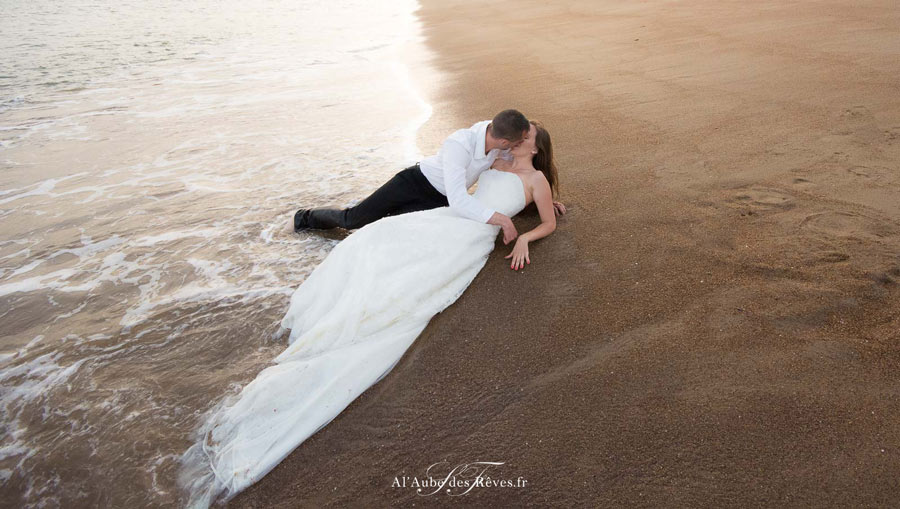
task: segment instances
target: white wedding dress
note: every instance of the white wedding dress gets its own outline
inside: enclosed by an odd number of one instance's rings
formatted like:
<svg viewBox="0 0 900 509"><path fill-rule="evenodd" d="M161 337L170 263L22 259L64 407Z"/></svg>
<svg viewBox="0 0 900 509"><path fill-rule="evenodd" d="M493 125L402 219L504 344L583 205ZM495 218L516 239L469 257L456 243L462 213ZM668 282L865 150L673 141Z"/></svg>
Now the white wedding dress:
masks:
<svg viewBox="0 0 900 509"><path fill-rule="evenodd" d="M386 217L359 229L340 242L292 295L290 307L282 321L282 328L291 330L288 347L231 401L221 402L198 432L197 443L182 456L181 485L190 493L190 506L207 506L218 498L228 499L268 473L297 446L336 417L351 402L390 371L434 315L456 301L485 264L501 227L466 219L446 207ZM488 206L512 218L526 206L523 182L516 174L490 169L480 175L474 197Z"/></svg>

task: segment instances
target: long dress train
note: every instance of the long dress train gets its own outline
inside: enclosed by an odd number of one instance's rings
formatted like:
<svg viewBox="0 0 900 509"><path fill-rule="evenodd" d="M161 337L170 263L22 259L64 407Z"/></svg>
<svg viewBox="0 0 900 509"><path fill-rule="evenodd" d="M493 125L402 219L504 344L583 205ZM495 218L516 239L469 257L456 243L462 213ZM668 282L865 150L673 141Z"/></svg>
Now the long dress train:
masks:
<svg viewBox="0 0 900 509"><path fill-rule="evenodd" d="M501 227L463 218L447 207L440 208L386 217L357 230L337 245L294 293L281 327L291 330L288 347L233 399L221 402L197 432L197 441L183 456L179 482L189 492L191 506L207 506L218 498L228 499L265 475L307 438L334 419L352 401L391 370L434 315L456 301L485 264ZM510 217L524 209L525 197L522 181L516 174L490 169L481 174L474 197L482 203Z"/></svg>

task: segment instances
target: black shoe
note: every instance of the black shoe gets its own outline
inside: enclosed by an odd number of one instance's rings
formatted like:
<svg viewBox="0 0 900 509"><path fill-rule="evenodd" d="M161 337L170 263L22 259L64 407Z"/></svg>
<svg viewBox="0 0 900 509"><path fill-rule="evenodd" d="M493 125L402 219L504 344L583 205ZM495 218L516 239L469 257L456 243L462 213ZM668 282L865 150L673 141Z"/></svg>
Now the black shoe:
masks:
<svg viewBox="0 0 900 509"><path fill-rule="evenodd" d="M294 231L297 232L309 228L309 217L310 209L300 209L295 213L294 220Z"/></svg>
<svg viewBox="0 0 900 509"><path fill-rule="evenodd" d="M294 219L294 226L295 232L308 229L319 230L326 230L335 228L345 224L342 218L344 211L339 209L323 208L315 208L313 209L301 209L296 212Z"/></svg>

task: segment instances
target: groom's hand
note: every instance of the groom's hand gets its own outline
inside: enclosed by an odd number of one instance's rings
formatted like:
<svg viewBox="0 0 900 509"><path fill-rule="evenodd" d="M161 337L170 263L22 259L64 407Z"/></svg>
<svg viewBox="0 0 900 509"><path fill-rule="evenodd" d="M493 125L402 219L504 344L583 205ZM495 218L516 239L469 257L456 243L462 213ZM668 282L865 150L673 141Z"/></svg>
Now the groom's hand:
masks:
<svg viewBox="0 0 900 509"><path fill-rule="evenodd" d="M518 234L516 228L509 217L498 212L495 212L488 221L488 224L500 225L503 231L504 239L503 241L505 245L517 238Z"/></svg>

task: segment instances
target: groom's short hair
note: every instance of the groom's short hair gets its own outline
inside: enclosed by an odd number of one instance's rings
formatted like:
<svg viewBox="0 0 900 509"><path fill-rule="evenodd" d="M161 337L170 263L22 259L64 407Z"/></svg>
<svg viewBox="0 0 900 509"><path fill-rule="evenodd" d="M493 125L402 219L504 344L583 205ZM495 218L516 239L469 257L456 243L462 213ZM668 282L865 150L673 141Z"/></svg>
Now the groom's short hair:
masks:
<svg viewBox="0 0 900 509"><path fill-rule="evenodd" d="M530 124L526 117L520 112L514 109L507 109L497 114L493 119L491 123L491 134L494 138L503 139L515 142L523 138L523 132L530 131Z"/></svg>

